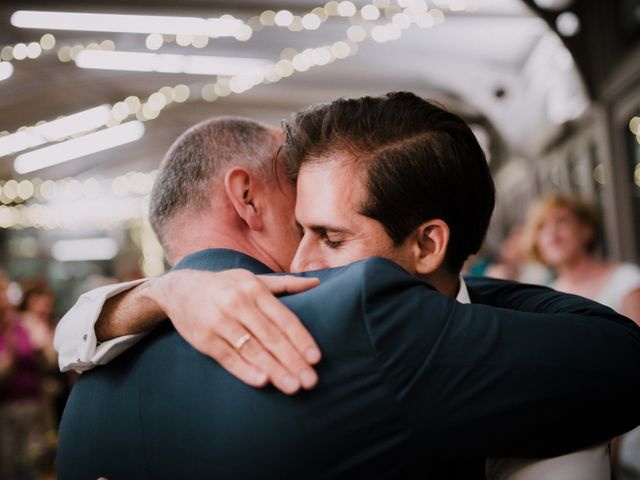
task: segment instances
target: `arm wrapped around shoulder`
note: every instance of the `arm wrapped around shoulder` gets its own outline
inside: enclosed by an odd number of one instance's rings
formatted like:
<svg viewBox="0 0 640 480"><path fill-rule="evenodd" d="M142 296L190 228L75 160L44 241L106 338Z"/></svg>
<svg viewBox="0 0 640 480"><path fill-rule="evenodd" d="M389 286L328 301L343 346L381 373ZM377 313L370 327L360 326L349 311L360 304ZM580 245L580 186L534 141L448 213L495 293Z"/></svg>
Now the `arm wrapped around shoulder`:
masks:
<svg viewBox="0 0 640 480"><path fill-rule="evenodd" d="M640 329L608 308L580 298L561 294L545 288L491 283L481 293L498 306L483 304L461 304L440 294L389 261L374 258L366 263L362 302L371 340L377 352L381 371L420 441L443 459L450 455L469 457L509 456L542 457L562 454L607 440L640 424Z"/></svg>

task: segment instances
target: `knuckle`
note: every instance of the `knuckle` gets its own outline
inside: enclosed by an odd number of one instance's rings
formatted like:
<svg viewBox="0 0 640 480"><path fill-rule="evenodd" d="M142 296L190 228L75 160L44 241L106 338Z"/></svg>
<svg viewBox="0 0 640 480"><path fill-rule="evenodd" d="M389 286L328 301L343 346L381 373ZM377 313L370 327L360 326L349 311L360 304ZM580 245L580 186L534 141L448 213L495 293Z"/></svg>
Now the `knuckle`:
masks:
<svg viewBox="0 0 640 480"><path fill-rule="evenodd" d="M245 282L245 285L249 288L256 290L267 290L264 279L259 278L261 277L256 276L251 273L249 273L249 275Z"/></svg>
<svg viewBox="0 0 640 480"><path fill-rule="evenodd" d="M219 349L220 347L218 343L218 334L215 329L211 328L207 328L198 334L194 334L194 338L197 338L199 342L204 343L215 346Z"/></svg>
<svg viewBox="0 0 640 480"><path fill-rule="evenodd" d="M214 336L222 331L224 324L224 314L220 311L216 311L210 318L208 322L206 322L206 328L203 329L207 339L211 340Z"/></svg>
<svg viewBox="0 0 640 480"><path fill-rule="evenodd" d="M251 297L255 297L263 291L262 285L260 282L256 281L250 281L243 285L243 289L246 295L250 296Z"/></svg>
<svg viewBox="0 0 640 480"><path fill-rule="evenodd" d="M266 347L272 348L281 346L283 342L283 338L275 328L267 326L261 336L260 340Z"/></svg>
<svg viewBox="0 0 640 480"><path fill-rule="evenodd" d="M244 299L244 294L237 290L238 289L233 289L223 296L220 301L220 305L225 308L233 308L241 304Z"/></svg>
<svg viewBox="0 0 640 480"><path fill-rule="evenodd" d="M219 349L218 348L217 353L214 357L218 362L222 364L227 366L232 364L233 362L233 354L231 350L225 349Z"/></svg>

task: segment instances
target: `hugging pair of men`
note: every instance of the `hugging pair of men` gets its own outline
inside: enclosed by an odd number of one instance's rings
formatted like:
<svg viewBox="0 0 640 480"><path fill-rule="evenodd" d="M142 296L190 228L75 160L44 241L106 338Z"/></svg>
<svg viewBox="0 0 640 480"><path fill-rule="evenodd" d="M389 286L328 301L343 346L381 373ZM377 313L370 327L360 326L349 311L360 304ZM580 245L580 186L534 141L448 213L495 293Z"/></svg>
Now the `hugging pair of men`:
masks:
<svg viewBox="0 0 640 480"><path fill-rule="evenodd" d="M162 277L98 289L84 295L59 324L55 341L62 369L92 370L82 375L67 404L60 432L58 466L60 478L326 478L368 475L374 478L485 478L570 478L609 478L607 440L640 424L640 327L597 303L534 286L459 276L465 260L481 247L494 206L494 185L483 153L470 128L457 116L408 92L341 100L303 110L284 123L283 131L244 118L212 118L185 132L168 151L152 193L150 220L174 268ZM563 456L540 461L519 458ZM295 277L272 274L287 271L298 272Z"/></svg>

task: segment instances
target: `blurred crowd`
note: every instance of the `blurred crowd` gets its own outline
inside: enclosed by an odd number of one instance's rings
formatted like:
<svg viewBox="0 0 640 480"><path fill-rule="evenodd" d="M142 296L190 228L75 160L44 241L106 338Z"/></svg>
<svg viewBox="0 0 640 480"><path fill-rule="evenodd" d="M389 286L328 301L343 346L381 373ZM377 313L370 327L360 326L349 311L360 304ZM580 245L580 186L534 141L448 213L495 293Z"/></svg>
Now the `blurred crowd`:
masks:
<svg viewBox="0 0 640 480"><path fill-rule="evenodd" d="M53 292L44 279L28 278L13 285L4 273L0 271L0 479L15 479L53 478L57 429L67 395L75 378L71 373L63 374L58 371L57 355L53 347L53 338L56 321L54 314L55 301Z"/></svg>

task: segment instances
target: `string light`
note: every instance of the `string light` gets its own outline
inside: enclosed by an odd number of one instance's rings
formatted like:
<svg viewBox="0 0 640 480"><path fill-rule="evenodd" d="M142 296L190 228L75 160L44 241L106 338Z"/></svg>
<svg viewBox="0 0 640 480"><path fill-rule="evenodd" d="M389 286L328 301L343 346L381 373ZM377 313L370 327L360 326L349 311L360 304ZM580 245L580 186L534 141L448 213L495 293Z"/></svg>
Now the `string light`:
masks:
<svg viewBox="0 0 640 480"><path fill-rule="evenodd" d="M13 45L7 45L0 49L0 59L5 61L18 60L35 59L41 56L45 52L54 48L56 43L55 37L51 33L47 33L42 36L38 42L20 43Z"/></svg>
<svg viewBox="0 0 640 480"><path fill-rule="evenodd" d="M248 41L255 32L271 26L286 28L292 31L316 30L331 17L376 21L381 15L381 10L389 20L395 15L403 13L410 16L412 23L416 21L416 17L427 12L426 0L397 0L397 5L391 5L390 0L376 0L362 6L359 11L352 1L339 2L332 0L299 16L287 10L274 11L266 10L259 15L250 18L246 23L230 15L224 15L218 19L205 19L186 17L166 17L131 15L91 14L68 12L36 12L20 11L15 13L16 25L29 28L25 22L27 17L31 17L27 23L34 21L43 21L38 16L53 16L56 24L61 23L61 29L101 31L127 31L133 33L149 33L144 44L150 50L159 50L164 43L175 41L179 46L188 47L203 48L207 46L210 38L221 36L230 36L239 41ZM38 42L22 43L11 46L6 46L0 50L0 59L7 61L39 57L43 52L54 48L56 40L53 34L45 33ZM433 3L438 6L444 6L453 11L478 8L478 0L440 0ZM96 46L103 51L115 49L104 43L98 45L67 47L58 52L59 59L64 62L71 61L80 50ZM436 24L442 22L444 18L440 9L432 9L432 18ZM429 18L423 18L416 23L423 28L428 26ZM216 32L220 25L227 26ZM218 22L216 29L211 22ZM114 24L107 29L109 22ZM83 22L78 21L87 16Z"/></svg>
<svg viewBox="0 0 640 480"><path fill-rule="evenodd" d="M444 13L438 9L427 10L426 2L419 0L410 3L404 10L390 7L389 3L382 0L377 0L370 5L374 8L387 8L386 17L393 19L391 23L385 25L354 25L349 28L347 35L349 42L342 41L314 50L309 48L301 54L293 49L285 49L281 55L281 60L274 65L268 67L264 83L271 83L291 75L296 71L305 71L313 66L326 64L352 55L357 52L357 43L364 41L368 36L379 41L395 40L401 37L401 31L408 28L414 23L421 28L429 28L444 21ZM236 91L230 92L226 85L230 83L227 78L216 83L206 85L202 89L202 98L207 101L215 101L218 97L227 95ZM340 8L343 14L354 14L349 4L334 2L329 2L323 7L327 17L333 15L340 15ZM260 18L263 25L270 25L275 22L275 12L267 11ZM373 10L364 8L366 17L373 18ZM235 90L245 91L252 86L245 84Z"/></svg>
<svg viewBox="0 0 640 480"><path fill-rule="evenodd" d="M150 172L131 171L123 175L116 177L112 180L105 180L99 177L90 177L83 182L83 191L87 199L96 197L98 193L103 194L110 192L117 196L122 197L130 194L141 195L146 195L150 193L158 171L154 170ZM55 200L60 192L59 190L72 179L67 178L56 181L49 180L41 183L33 195L43 197L43 192L48 191L47 200Z"/></svg>
<svg viewBox="0 0 640 480"><path fill-rule="evenodd" d="M359 11L351 1L327 2L324 7L317 7L300 18L286 11L275 12L268 10L244 25L251 29L251 25L274 26L290 25L298 18L303 29L316 29L331 16L353 17L358 16L364 23L350 26L347 32L347 39L317 48L312 48L299 52L292 48L284 49L278 61L242 74L224 77L220 76L216 82L207 84L199 88L199 98L211 102L234 93L242 93L260 84L274 83L295 73L306 71L315 66L321 66L357 54L358 44L368 38L379 42L399 39L404 30L414 24L421 28L429 28L444 21L444 14L438 9L428 10L424 0L398 1L398 7L385 0L375 0L370 4L364 5ZM180 84L173 87L166 86L151 94L144 103L136 96L131 96L110 106L111 119L105 126L110 127L118 125L128 117L134 114L141 122L156 119L162 110L171 103L182 103L194 97L190 86ZM98 44L63 46L57 52L62 61L72 60L82 50L115 50L115 45L110 39ZM41 182L31 196L51 197L56 189L56 184ZM54 48L55 36L46 33L41 39L40 46L42 50ZM367 23L380 17L382 13L392 22L382 25ZM147 43L171 41L171 36L163 35L149 40L150 34ZM0 199L11 201L3 188ZM2 49L6 57L15 53L15 47L10 51ZM19 57L25 53L22 47L18 49ZM29 127L20 127L19 132ZM9 193L14 193L10 184ZM196 41L194 36L189 43ZM33 47L33 56L37 50Z"/></svg>
<svg viewBox="0 0 640 480"><path fill-rule="evenodd" d="M109 208L105 209L103 200L96 200L81 202L63 202L59 204L46 204L35 203L31 205L24 205L20 204L12 206L0 205L0 228L10 228L14 229L37 228L52 229L61 228L66 229L107 228L130 221L139 221L146 215L148 207L148 196L141 197L137 196L109 200Z"/></svg>
<svg viewBox="0 0 640 480"><path fill-rule="evenodd" d="M155 33L154 34L150 34L146 39L145 44L148 49L153 50L157 50L161 48L163 44L163 37L161 34Z"/></svg>
<svg viewBox="0 0 640 480"><path fill-rule="evenodd" d="M603 185L605 184L605 180L604 167L602 164L599 164L595 166L593 170L592 175L594 179L598 184Z"/></svg>
<svg viewBox="0 0 640 480"><path fill-rule="evenodd" d="M635 116L630 119L629 124L629 128L632 134L635 135L637 143L640 144L640 116Z"/></svg>
<svg viewBox="0 0 640 480"><path fill-rule="evenodd" d="M17 229L30 228L85 228L89 226L97 228L104 228L128 221L141 219L147 213L149 196L158 171L148 172L133 171L112 180L106 180L99 177L91 177L81 182L74 178L65 178L58 181L37 179L17 181L12 179L5 182L0 181L0 227ZM33 203L29 205L21 205L28 200L47 203ZM117 185L124 189L125 194L118 194ZM110 209L104 209L104 201L109 201Z"/></svg>
<svg viewBox="0 0 640 480"><path fill-rule="evenodd" d="M12 76L14 70L13 65L9 62L5 61L1 61L3 62L0 62L0 81L6 80Z"/></svg>
<svg viewBox="0 0 640 480"><path fill-rule="evenodd" d="M295 71L302 72L314 66L322 66L339 59L347 58L357 52L357 44L369 37L378 42L400 39L401 31L414 23L421 28L428 28L445 20L443 13L437 9L428 10L424 1L416 0L403 10L399 7L392 8L385 0L376 0L370 6L377 9L385 7L385 15L393 20L387 25L352 25L347 32L348 41L339 41L329 46L319 47L327 52L317 49L315 55L308 51L303 55L291 48L283 50L281 60L264 68L262 72L253 72L230 77L219 77L217 82L208 84L200 88L200 99L210 102L234 93L242 93L261 83L273 83L292 75ZM142 103L136 96L129 96L125 101L129 107L129 114L125 117L125 108L117 102L112 107L112 119L106 127L116 127L130 115L135 115L138 120L145 121L156 119L164 107ZM108 39L99 44L95 43L87 45L64 46L57 52L62 61L70 61L82 50L115 50L115 44ZM351 7L352 3L329 1L322 7L317 7L310 12L321 20L340 15L340 10L345 14L356 14ZM167 105L173 101L180 103L187 101L192 94L188 85L178 85L174 87L164 87L160 90L167 98ZM260 22L265 25L274 25L277 13L268 10L259 15ZM280 10L281 23L289 17Z"/></svg>

